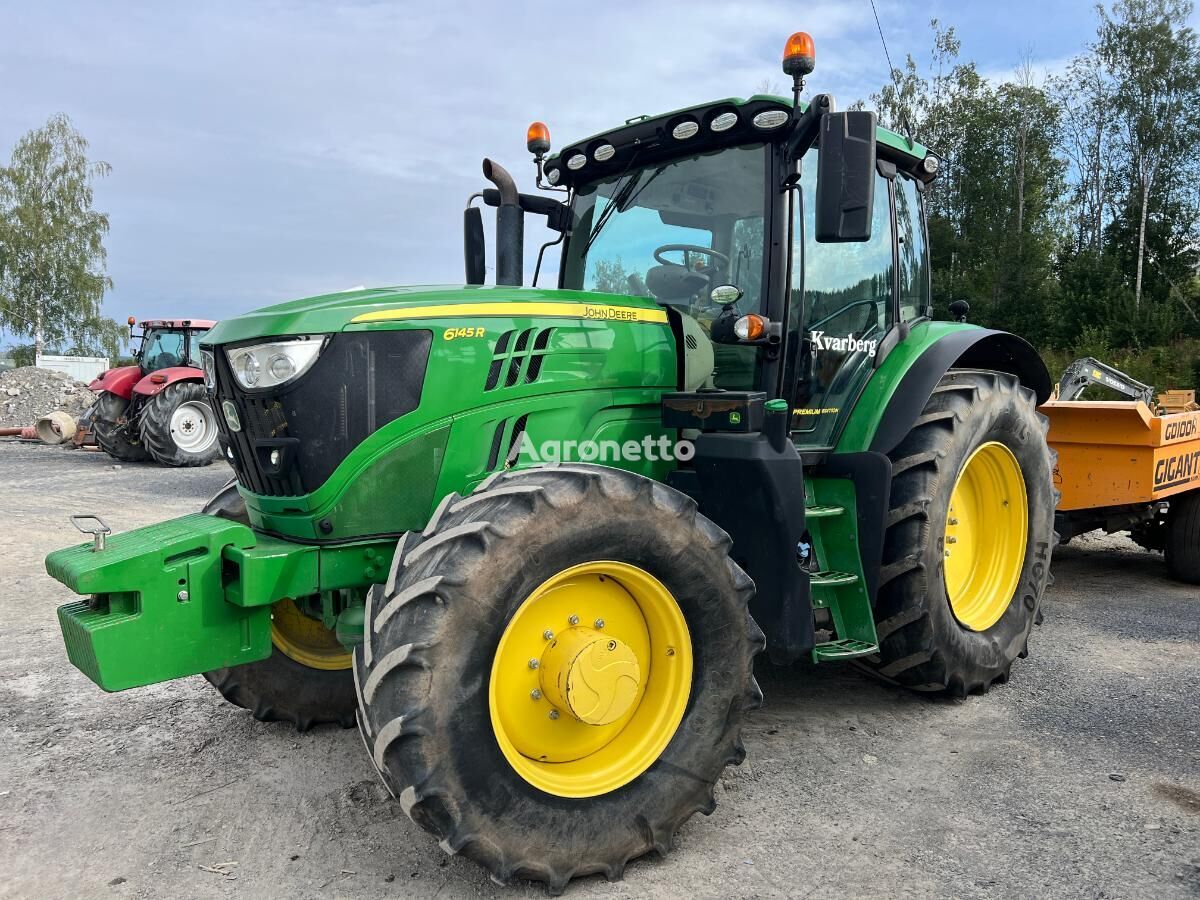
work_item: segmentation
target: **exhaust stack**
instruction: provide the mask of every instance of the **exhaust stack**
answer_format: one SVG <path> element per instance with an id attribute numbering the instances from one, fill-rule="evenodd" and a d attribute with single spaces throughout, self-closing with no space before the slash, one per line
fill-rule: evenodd
<path id="1" fill-rule="evenodd" d="M 523 214 L 517 189 L 513 178 L 501 165 L 485 158 L 482 165 L 484 177 L 495 185 L 501 195 L 496 217 L 496 284 L 520 286 L 523 282 Z"/>

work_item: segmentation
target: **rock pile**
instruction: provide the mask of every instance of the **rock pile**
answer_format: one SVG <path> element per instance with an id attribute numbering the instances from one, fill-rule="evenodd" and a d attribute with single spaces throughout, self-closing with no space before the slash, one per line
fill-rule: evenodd
<path id="1" fill-rule="evenodd" d="M 36 367 L 21 367 L 0 372 L 0 427 L 32 425 L 40 417 L 55 410 L 62 410 L 77 418 L 94 402 L 95 396 L 84 383 L 76 381 L 65 373 Z"/>

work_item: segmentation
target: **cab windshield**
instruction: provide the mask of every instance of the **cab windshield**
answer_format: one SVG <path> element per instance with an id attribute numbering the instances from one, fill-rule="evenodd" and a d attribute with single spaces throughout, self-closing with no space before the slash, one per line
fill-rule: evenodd
<path id="1" fill-rule="evenodd" d="M 175 366 L 199 366 L 199 362 L 191 357 L 195 355 L 199 340 L 188 341 L 186 332 L 154 329 L 144 336 L 140 357 L 141 368 L 147 373 Z"/>
<path id="2" fill-rule="evenodd" d="M 763 144 L 721 150 L 630 170 L 620 176 L 581 187 L 574 198 L 571 235 L 563 260 L 562 286 L 566 288 L 652 298 L 692 318 L 706 335 L 721 309 L 709 299 L 713 287 L 732 283 L 744 292 L 736 307 L 739 312 L 764 311 L 764 225 L 766 194 L 766 150 Z M 757 347 L 714 345 L 715 365 L 711 386 L 743 390 L 755 387 Z"/>

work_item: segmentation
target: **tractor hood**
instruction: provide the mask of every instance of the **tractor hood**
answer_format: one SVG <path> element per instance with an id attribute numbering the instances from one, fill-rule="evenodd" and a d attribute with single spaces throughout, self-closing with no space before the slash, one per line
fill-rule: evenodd
<path id="1" fill-rule="evenodd" d="M 644 310 L 657 321 L 665 321 L 665 313 L 652 299 L 565 290 L 482 285 L 478 286 L 446 285 L 395 287 L 341 292 L 281 303 L 222 321 L 205 335 L 204 345 L 226 344 L 259 338 L 287 335 L 332 333 L 351 328 L 367 327 L 370 323 L 411 318 L 478 317 L 519 314 L 520 305 L 530 305 L 529 314 L 536 315 L 545 310 L 537 304 L 556 303 L 585 304 L 580 318 L 610 318 L 606 313 L 616 301 L 623 310 Z"/>

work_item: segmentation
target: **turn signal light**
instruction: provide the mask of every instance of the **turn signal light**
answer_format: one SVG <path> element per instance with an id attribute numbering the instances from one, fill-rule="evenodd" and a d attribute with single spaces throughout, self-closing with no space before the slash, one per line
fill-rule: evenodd
<path id="1" fill-rule="evenodd" d="M 796 32 L 789 37 L 785 46 L 783 57 L 783 71 L 794 78 L 802 78 L 812 72 L 815 67 L 815 46 L 812 36 L 805 32 Z"/>
<path id="2" fill-rule="evenodd" d="M 545 155 L 551 149 L 551 143 L 549 129 L 543 122 L 535 121 L 529 125 L 527 132 L 527 148 L 530 153 L 538 157 Z"/>
<path id="3" fill-rule="evenodd" d="M 734 325 L 734 334 L 742 341 L 756 341 L 765 337 L 767 332 L 766 321 L 763 317 L 755 314 L 748 314 L 738 319 Z"/>
<path id="4" fill-rule="evenodd" d="M 128 325 L 132 327 L 136 324 L 136 320 L 134 316 L 129 316 L 127 320 Z"/>
<path id="5" fill-rule="evenodd" d="M 150 376 L 150 381 L 157 384 L 164 384 L 167 380 L 167 376 L 160 373 L 155 373 Z"/>

